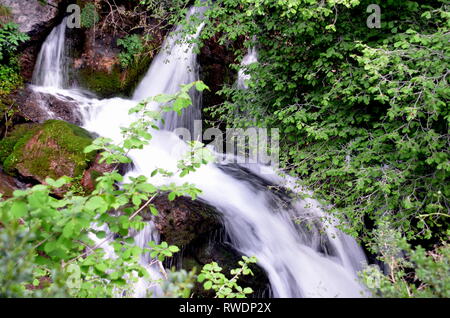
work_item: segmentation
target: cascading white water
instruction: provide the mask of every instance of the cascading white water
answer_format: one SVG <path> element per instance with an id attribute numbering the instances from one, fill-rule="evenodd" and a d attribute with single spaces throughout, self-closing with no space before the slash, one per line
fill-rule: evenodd
<path id="1" fill-rule="evenodd" d="M 139 101 L 149 97 L 158 95 L 163 93 L 168 94 L 173 94 L 178 92 L 181 84 L 189 84 L 199 79 L 199 68 L 196 60 L 197 56 L 194 52 L 194 44 L 182 40 L 181 34 L 182 26 L 178 26 L 172 34 L 167 37 L 162 46 L 161 52 L 155 57 L 147 73 L 133 94 L 133 100 Z M 181 116 L 174 112 L 169 112 L 164 115 L 165 122 L 162 128 L 172 131 L 176 128 L 184 127 L 194 133 L 194 120 L 201 120 L 200 101 L 201 95 L 194 91 L 190 94 L 193 101 L 193 106 L 183 110 Z M 188 19 L 194 15 L 200 15 L 206 8 L 192 7 L 188 14 Z M 196 39 L 205 24 L 200 24 L 195 35 L 191 38 Z"/>
<path id="2" fill-rule="evenodd" d="M 65 38 L 67 19 L 66 17 L 60 25 L 53 29 L 43 44 L 37 59 L 32 80 L 33 84 L 40 86 L 58 88 L 65 88 L 67 80 L 67 63 L 65 53 L 65 47 L 66 43 Z"/>
<path id="3" fill-rule="evenodd" d="M 255 47 L 253 47 L 249 49 L 247 54 L 243 57 L 241 64 L 243 67 L 239 70 L 238 75 L 237 84 L 238 88 L 242 89 L 246 89 L 248 88 L 246 82 L 246 81 L 250 79 L 250 75 L 246 73 L 245 68 L 247 66 L 253 63 L 257 62 L 257 51 Z"/>
<path id="4" fill-rule="evenodd" d="M 285 196 L 282 203 L 280 197 L 269 190 L 267 185 L 276 185 L 294 190 L 295 180 L 280 177 L 270 168 L 257 165 L 219 164 L 211 163 L 182 178 L 176 175 L 170 179 L 157 176 L 151 179 L 153 184 L 160 185 L 172 182 L 179 184 L 187 182 L 195 184 L 202 192 L 200 198 L 216 208 L 222 215 L 225 226 L 234 247 L 244 255 L 257 257 L 258 263 L 267 273 L 274 297 L 360 297 L 364 291 L 358 280 L 356 273 L 366 261 L 363 252 L 354 240 L 336 229 L 334 220 L 325 228 L 322 218 L 326 216 L 318 203 L 311 199 L 295 201 Z M 137 100 L 161 93 L 175 93 L 180 85 L 197 79 L 197 66 L 192 47 L 172 36 L 166 40 L 163 51 L 155 58 L 149 71 L 137 89 L 132 100 L 118 98 L 99 100 L 82 97 L 75 91 L 65 91 L 67 95 L 83 104 L 84 128 L 117 141 L 121 140 L 120 127 L 126 127 L 136 119 L 128 114 L 128 110 L 135 105 Z M 188 151 L 188 146 L 169 130 L 180 126 L 189 127 L 199 111 L 199 99 L 195 99 L 195 105 L 181 118 L 168 118 L 165 131 L 152 130 L 153 140 L 142 150 L 131 151 L 129 155 L 136 167 L 125 176 L 149 175 L 156 167 L 176 172 L 178 160 Z M 59 36 L 49 36 L 39 58 L 44 61 L 58 53 Z M 151 240 L 157 240 L 158 236 L 150 223 L 147 228 L 135 237 L 136 244 L 143 247 Z M 159 278 L 158 268 L 149 265 L 150 259 L 144 255 L 142 262 L 154 278 Z M 142 279 L 136 287 L 135 296 L 144 296 L 149 285 Z M 36 67 L 36 77 L 45 78 L 42 67 Z M 306 220 L 310 228 L 295 223 L 294 219 Z M 49 72 L 56 68 L 46 67 Z M 41 81 L 40 85 L 51 82 Z M 62 79 L 65 74 L 58 74 Z M 267 171 L 262 176 L 261 170 Z M 58 94 L 64 93 L 58 89 Z"/>

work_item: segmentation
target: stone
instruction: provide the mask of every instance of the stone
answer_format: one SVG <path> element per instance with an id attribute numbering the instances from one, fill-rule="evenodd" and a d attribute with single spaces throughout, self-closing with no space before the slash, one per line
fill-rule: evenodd
<path id="1" fill-rule="evenodd" d="M 82 121 L 82 117 L 78 109 L 78 105 L 76 101 L 64 96 L 59 96 L 35 91 L 28 86 L 23 89 L 21 89 L 11 95 L 10 97 L 15 103 L 22 116 L 30 121 L 40 123 L 53 118 L 63 120 L 76 125 L 81 125 Z"/>
<path id="2" fill-rule="evenodd" d="M 189 244 L 199 236 L 211 233 L 221 227 L 220 218 L 214 208 L 205 203 L 200 200 L 192 200 L 186 197 L 179 197 L 172 201 L 168 200 L 167 195 L 161 195 L 152 202 L 158 210 L 159 214 L 155 219 L 155 225 L 161 235 L 161 239 L 173 245 L 181 246 L 185 246 Z"/>
<path id="3" fill-rule="evenodd" d="M 76 178 L 80 178 L 89 165 L 95 155 L 94 153 L 84 154 L 84 148 L 91 144 L 92 140 L 90 135 L 86 130 L 66 122 L 58 120 L 49 120 L 42 124 L 30 124 L 18 125 L 7 137 L 0 141 L 0 160 L 3 165 L 4 171 L 11 175 L 17 175 L 44 183 L 47 176 L 56 179 L 65 176 Z"/>
<path id="4" fill-rule="evenodd" d="M 239 267 L 238 263 L 242 255 L 229 244 L 229 240 L 221 220 L 221 213 L 201 199 L 193 200 L 187 197 L 179 197 L 172 201 L 168 200 L 167 195 L 160 195 L 152 202 L 160 214 L 152 218 L 150 212 L 144 215 L 144 219 L 152 219 L 160 234 L 160 240 L 182 248 L 181 257 L 177 266 L 190 272 L 194 267 L 199 271 L 206 264 L 216 261 L 223 269 L 223 273 L 229 277 L 230 270 Z M 266 273 L 258 266 L 253 264 L 250 266 L 255 276 L 244 276 L 237 282 L 244 287 L 251 287 L 255 292 L 255 296 L 264 297 L 269 296 L 269 283 Z M 210 292 L 203 289 L 200 284 L 196 284 L 194 291 L 195 297 L 213 297 Z M 165 265 L 168 269 L 174 265 L 172 260 L 168 260 Z"/>
<path id="5" fill-rule="evenodd" d="M 62 0 L 47 0 L 48 5 L 41 5 L 38 0 L 33 1 L 27 0 L 0 0 L 0 4 L 9 8 L 12 19 L 15 23 L 19 25 L 19 30 L 22 32 L 32 36 L 41 29 L 51 27 L 54 23 L 54 21 L 58 14 L 58 5 Z"/>

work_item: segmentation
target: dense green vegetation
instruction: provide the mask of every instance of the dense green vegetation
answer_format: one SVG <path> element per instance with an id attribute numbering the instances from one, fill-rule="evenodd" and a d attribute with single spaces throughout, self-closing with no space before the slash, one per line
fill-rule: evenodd
<path id="1" fill-rule="evenodd" d="M 49 120 L 42 124 L 30 124 L 18 125 L 7 137 L 0 141 L 0 162 L 7 173 L 14 174 L 15 170 L 20 170 L 23 175 L 33 176 L 35 179 L 43 181 L 46 177 L 57 178 L 64 176 L 75 177 L 79 177 L 86 168 L 89 161 L 92 160 L 93 154 L 87 155 L 83 153 L 84 148 L 91 144 L 92 139 L 88 132 L 81 128 L 63 121 L 55 120 Z"/>
<path id="2" fill-rule="evenodd" d="M 448 271 L 449 203 L 450 192 L 449 181 L 450 163 L 448 126 L 450 118 L 448 99 L 450 92 L 448 85 L 449 53 L 449 8 L 445 1 L 429 1 L 425 4 L 414 1 L 383 1 L 381 5 L 381 28 L 368 28 L 366 21 L 370 14 L 365 11 L 373 1 L 342 0 L 325 1 L 220 0 L 212 3 L 206 14 L 207 24 L 202 34 L 203 39 L 219 33 L 223 44 L 244 38 L 246 47 L 258 47 L 259 62 L 247 67 L 251 78 L 248 91 L 226 86 L 221 92 L 226 97 L 227 103 L 209 108 L 217 119 L 235 127 L 278 127 L 281 131 L 282 166 L 291 174 L 300 177 L 301 183 L 314 190 L 318 198 L 332 204 L 331 211 L 346 224 L 345 230 L 361 240 L 373 252 L 379 251 L 376 233 L 384 223 L 415 247 L 419 244 L 439 255 L 440 260 L 415 257 L 418 266 L 432 265 Z M 393 284 L 418 284 L 436 295 L 448 295 L 449 279 L 443 279 L 448 294 L 441 294 L 436 284 L 439 279 L 430 282 L 419 269 L 415 274 L 406 278 L 404 271 L 400 271 L 401 278 L 388 280 Z M 403 296 L 408 294 L 389 292 L 385 296 Z M 406 261 L 415 256 L 406 252 Z M 382 260 L 390 264 L 389 259 L 380 255 Z M 390 266 L 390 270 L 397 271 L 398 267 Z"/>
<path id="3" fill-rule="evenodd" d="M 170 96 L 163 95 L 143 101 L 130 110 L 130 114 L 137 114 L 139 119 L 128 127 L 122 127 L 123 141 L 114 145 L 110 139 L 99 138 L 85 144 L 86 132 L 77 127 L 68 126 L 73 130 L 73 136 L 64 136 L 68 131 L 58 131 L 68 147 L 83 147 L 86 154 L 101 151 L 102 161 L 115 166 L 113 170 L 98 177 L 95 191 L 88 195 L 81 195 L 69 189 L 60 200 L 51 196 L 74 179 L 64 176 L 56 180 L 49 177 L 41 184 L 25 190 L 15 190 L 12 198 L 0 201 L 0 271 L 0 297 L 68 297 L 112 297 L 121 295 L 132 296 L 133 285 L 140 276 L 154 282 L 161 281 L 156 277 L 150 277 L 148 271 L 139 261 L 142 253 L 150 253 L 157 263 L 179 251 L 179 247 L 169 245 L 165 242 L 158 244 L 150 242 L 147 248 L 138 248 L 130 234 L 135 230 L 142 230 L 146 225 L 140 213 L 148 210 L 157 216 L 158 212 L 152 201 L 158 195 L 168 195 L 169 201 L 185 194 L 195 199 L 200 191 L 191 184 L 186 183 L 180 186 L 173 184 L 157 187 L 145 176 L 132 177 L 119 188 L 115 183 L 125 181 L 117 170 L 119 164 L 132 162 L 126 155 L 130 150 L 143 148 L 152 137 L 148 132 L 148 127 L 153 127 L 162 114 L 148 109 L 150 102 L 163 100 L 171 105 L 164 108 L 165 111 L 174 110 L 178 111 L 192 104 L 187 92 L 195 85 L 200 91 L 207 87 L 202 83 L 198 82 L 182 87 L 181 93 Z M 204 276 L 198 276 L 199 283 L 206 278 L 205 289 L 213 288 L 219 297 L 242 297 L 252 292 L 251 288 L 241 288 L 236 281 L 238 276 L 252 274 L 247 264 L 254 263 L 254 259 L 244 258 L 240 267 L 232 271 L 233 278 L 229 281 L 216 265 L 213 273 L 206 275 L 210 265 L 204 267 Z M 164 290 L 166 297 L 189 297 L 193 286 L 193 273 L 179 272 L 168 275 L 164 270 L 164 275 L 174 280 L 165 282 Z M 156 170 L 152 174 L 170 175 L 174 173 L 186 174 L 194 170 L 213 156 L 193 155 L 191 161 L 180 161 L 179 170 L 173 172 Z M 70 124 L 58 121 L 49 121 L 43 125 L 53 131 Z M 105 245 L 110 246 L 115 253 L 115 257 L 105 259 Z M 28 138 L 27 133 L 21 138 L 17 135 L 23 129 L 9 137 L 19 143 L 24 138 Z M 195 144 L 192 148 L 195 152 L 206 151 Z M 28 130 L 35 133 L 39 126 L 35 126 Z M 111 232 L 107 234 L 103 229 L 106 224 Z M 117 215 L 111 214 L 111 211 L 122 211 Z M 78 137 L 84 140 L 72 140 Z"/>
<path id="4" fill-rule="evenodd" d="M 17 49 L 20 44 L 28 39 L 28 36 L 20 32 L 17 25 L 11 22 L 6 23 L 0 23 L 0 95 L 6 95 L 19 85 L 21 84 L 21 78 L 18 72 L 19 70 L 16 55 Z"/>
<path id="5" fill-rule="evenodd" d="M 375 297 L 450 297 L 450 221 L 449 90 L 450 10 L 446 0 L 381 2 L 380 29 L 367 26 L 371 0 L 218 0 L 195 3 L 209 6 L 200 21 L 205 23 L 199 43 L 215 38 L 224 47 L 241 47 L 233 52 L 241 58 L 252 46 L 257 48 L 259 61 L 245 68 L 250 77 L 247 90 L 226 84 L 219 93 L 225 102 L 204 110 L 221 127 L 274 127 L 280 129 L 281 165 L 283 170 L 299 179 L 299 185 L 314 191 L 314 196 L 327 205 L 329 212 L 340 220 L 342 229 L 353 236 L 375 257 L 386 265 L 385 273 L 376 266 L 370 266 L 361 273 L 362 280 Z M 201 81 L 182 87 L 181 92 L 172 96 L 160 96 L 139 103 L 131 112 L 141 118 L 129 127 L 123 127 L 123 142 L 118 145 L 105 138 L 92 139 L 83 129 L 61 121 L 19 125 L 0 141 L 0 162 L 2 170 L 14 175 L 20 169 L 28 171 L 43 184 L 14 192 L 12 197 L 0 199 L 0 297 L 45 296 L 112 297 L 129 290 L 138 277 L 149 277 L 139 261 L 140 254 L 150 252 L 157 263 L 171 257 L 180 249 L 163 242 L 143 249 L 136 246 L 129 234 L 146 226 L 140 212 L 159 213 L 151 201 L 158 195 L 168 195 L 169 201 L 184 195 L 195 199 L 200 192 L 192 185 L 156 187 L 144 176 L 133 178 L 119 189 L 116 183 L 125 181 L 118 171 L 121 164 L 129 163 L 128 151 L 142 148 L 151 139 L 146 128 L 153 127 L 162 114 L 149 111 L 146 106 L 153 101 L 174 104 L 162 110 L 180 111 L 192 103 L 187 91 L 194 86 L 200 91 L 207 88 Z M 118 56 L 119 65 L 110 71 L 82 70 L 79 75 L 88 88 L 102 96 L 114 96 L 123 86 L 130 92 L 134 84 L 122 81 L 121 72 L 126 71 L 134 79 L 138 79 L 142 65 L 148 65 L 156 48 L 150 33 L 156 26 L 166 31 L 185 16 L 190 0 L 124 0 L 113 6 L 106 0 L 93 3 L 83 2 L 81 26 L 87 30 L 100 22 L 116 29 L 115 17 L 127 31 L 115 42 L 121 52 Z M 206 265 L 199 272 L 167 271 L 162 287 L 166 297 L 190 297 L 196 281 L 219 297 L 244 297 L 254 291 L 238 286 L 238 277 L 252 273 L 249 267 L 256 259 L 244 257 L 229 277 L 216 262 Z M 18 47 L 29 38 L 18 31 L 18 25 L 0 21 L 0 123 L 8 127 L 10 114 L 8 95 L 22 85 L 17 55 Z M 111 172 L 96 176 L 95 190 L 88 194 L 75 186 L 90 161 L 100 152 L 103 161 L 115 167 Z M 194 142 L 190 155 L 194 160 L 179 163 L 179 171 L 154 171 L 152 175 L 188 174 L 207 162 L 207 150 Z M 54 155 L 70 158 L 72 173 L 56 174 L 51 164 Z M 105 239 L 114 239 L 111 246 L 118 258 L 103 258 Z M 138 32 L 123 20 L 136 21 L 145 15 Z M 196 31 L 195 19 L 191 19 L 184 32 Z M 46 144 L 46 151 L 31 151 L 36 143 Z M 8 9 L 0 6 L 0 18 L 9 14 Z M 226 65 L 232 69 L 242 68 L 239 58 L 234 65 Z M 106 224 L 112 232 L 109 236 L 100 228 Z M 99 241 L 95 242 L 88 232 L 93 232 Z M 98 230 L 92 231 L 92 223 L 97 223 Z M 110 213 L 121 210 L 120 216 Z"/>
<path id="6" fill-rule="evenodd" d="M 17 111 L 15 106 L 8 97 L 9 94 L 18 88 L 23 85 L 23 79 L 20 73 L 20 68 L 17 56 L 17 52 L 19 45 L 28 40 L 28 36 L 19 31 L 18 25 L 10 21 L 10 12 L 9 8 L 0 5 L 0 133 L 4 134 L 12 125 L 11 119 Z"/>

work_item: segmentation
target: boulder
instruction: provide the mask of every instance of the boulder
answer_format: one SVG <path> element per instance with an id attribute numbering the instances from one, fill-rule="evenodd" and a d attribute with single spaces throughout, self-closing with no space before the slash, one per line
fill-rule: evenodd
<path id="1" fill-rule="evenodd" d="M 82 117 L 79 111 L 77 102 L 65 96 L 49 94 L 35 91 L 29 87 L 23 88 L 10 95 L 10 99 L 13 100 L 16 105 L 18 110 L 22 116 L 30 121 L 41 123 L 52 118 L 63 120 L 76 125 L 81 125 L 82 121 Z"/>
<path id="2" fill-rule="evenodd" d="M 7 137 L 0 141 L 0 161 L 3 165 L 4 171 L 11 175 L 17 175 L 44 183 L 47 176 L 55 179 L 65 176 L 76 178 L 80 178 L 95 155 L 94 153 L 84 154 L 83 149 L 92 143 L 92 139 L 90 135 L 86 130 L 66 122 L 58 120 L 49 120 L 42 124 L 28 124 L 18 125 Z"/>
<path id="3" fill-rule="evenodd" d="M 179 197 L 170 202 L 166 195 L 161 195 L 152 202 L 158 210 L 159 215 L 155 217 L 150 217 L 150 212 L 144 215 L 144 219 L 152 219 L 160 234 L 160 240 L 182 247 L 181 257 L 176 265 L 171 258 L 164 263 L 167 268 L 174 266 L 190 271 L 195 267 L 199 272 L 204 265 L 216 261 L 223 269 L 223 273 L 230 278 L 230 270 L 237 268 L 242 255 L 236 250 L 231 245 L 221 220 L 221 214 L 213 207 L 200 199 L 195 200 L 185 197 Z M 250 287 L 255 291 L 254 296 L 269 296 L 268 279 L 264 271 L 259 266 L 252 264 L 251 268 L 255 276 L 244 276 L 237 281 L 242 287 Z M 209 297 L 214 296 L 202 288 L 199 283 L 193 290 L 195 297 Z"/>
<path id="4" fill-rule="evenodd" d="M 213 207 L 199 200 L 192 200 L 186 197 L 179 197 L 172 201 L 169 201 L 166 195 L 161 195 L 154 200 L 153 203 L 160 214 L 154 218 L 155 225 L 161 236 L 161 240 L 166 241 L 171 244 L 179 246 L 186 246 L 195 240 L 198 236 L 210 234 L 221 227 L 220 216 Z"/>
<path id="5" fill-rule="evenodd" d="M 36 0 L 32 1 L 28 0 L 0 0 L 0 5 L 8 7 L 13 21 L 19 25 L 19 30 L 24 33 L 33 36 L 44 29 L 51 28 L 54 24 L 58 14 L 58 4 L 63 1 L 59 0 L 47 0 L 48 5 L 43 5 Z"/>

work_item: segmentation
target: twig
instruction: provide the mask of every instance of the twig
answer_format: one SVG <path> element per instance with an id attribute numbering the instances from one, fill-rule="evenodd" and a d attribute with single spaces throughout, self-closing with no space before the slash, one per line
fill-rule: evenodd
<path id="1" fill-rule="evenodd" d="M 147 207 L 156 196 L 158 194 L 154 194 L 149 200 L 134 213 L 129 217 L 129 221 L 130 220 L 133 218 L 140 212 Z"/>

